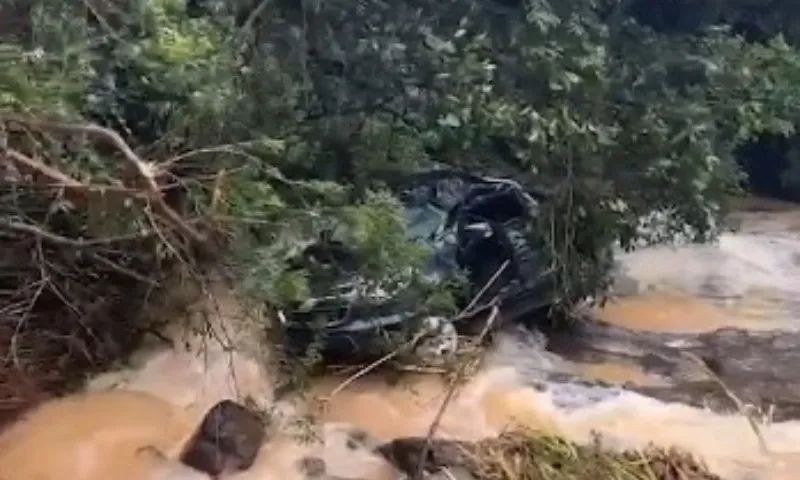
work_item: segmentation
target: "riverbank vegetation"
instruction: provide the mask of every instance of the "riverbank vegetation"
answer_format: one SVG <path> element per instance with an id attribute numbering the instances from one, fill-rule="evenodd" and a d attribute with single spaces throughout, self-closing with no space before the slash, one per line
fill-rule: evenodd
<path id="1" fill-rule="evenodd" d="M 791 36 L 781 36 L 779 26 L 756 43 L 721 20 L 688 32 L 654 28 L 635 14 L 634 2 L 538 0 L 523 2 L 484 0 L 344 1 L 87 0 L 79 2 L 17 0 L 0 5 L 0 183 L 0 391 L 7 421 L 33 400 L 78 384 L 84 375 L 122 360 L 154 326 L 146 313 L 153 298 L 182 277 L 200 278 L 220 270 L 242 287 L 250 304 L 260 306 L 307 297 L 307 278 L 286 270 L 282 260 L 298 243 L 334 229 L 359 252 L 365 277 L 382 278 L 403 271 L 419 257 L 416 247 L 404 241 L 396 193 L 398 178 L 436 164 L 513 178 L 547 198 L 538 217 L 530 219 L 528 235 L 540 246 L 558 279 L 558 297 L 566 307 L 576 297 L 603 290 L 611 263 L 606 246 L 617 241 L 624 248 L 681 237 L 701 241 L 713 238 L 729 194 L 739 191 L 742 177 L 733 155 L 740 147 L 765 134 L 786 136 L 794 134 L 800 61 Z"/>
<path id="2" fill-rule="evenodd" d="M 478 447 L 479 460 L 476 465 L 475 478 L 487 479 L 528 480 L 563 479 L 590 479 L 594 478 L 652 480 L 718 480 L 719 477 L 709 472 L 705 466 L 686 454 L 676 450 L 660 450 L 655 448 L 639 452 L 631 451 L 620 453 L 605 451 L 596 446 L 579 446 L 555 437 L 542 437 L 529 432 L 503 435 L 496 443 L 486 442 Z"/>
<path id="3" fill-rule="evenodd" d="M 512 430 L 498 437 L 471 444 L 442 440 L 434 441 L 431 446 L 431 453 L 426 468 L 431 471 L 439 471 L 438 478 L 510 480 L 626 479 L 641 480 L 720 480 L 718 476 L 709 472 L 705 465 L 679 451 L 654 449 L 613 453 L 601 447 L 599 440 L 594 445 L 580 446 L 557 437 L 545 436 L 527 430 Z M 381 447 L 382 452 L 397 465 L 411 475 L 416 474 L 424 439 L 400 439 Z"/>

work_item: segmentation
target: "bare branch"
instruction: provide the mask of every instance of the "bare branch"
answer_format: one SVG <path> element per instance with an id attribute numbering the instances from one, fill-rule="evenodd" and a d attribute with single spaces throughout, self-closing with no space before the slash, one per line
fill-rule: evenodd
<path id="1" fill-rule="evenodd" d="M 49 182 L 50 186 L 56 186 L 68 188 L 77 188 L 81 189 L 85 187 L 84 184 L 63 173 L 36 160 L 12 149 L 7 149 L 1 153 L 13 162 L 18 169 L 25 173 L 45 177 Z"/>
<path id="2" fill-rule="evenodd" d="M 430 451 L 432 441 L 444 415 L 451 402 L 455 396 L 461 382 L 467 374 L 472 363 L 465 361 L 458 369 L 442 402 L 428 430 L 425 440 L 414 480 L 423 480 L 426 460 Z M 476 344 L 480 345 L 484 340 L 486 336 L 493 328 L 499 313 L 499 308 L 496 304 L 492 309 L 479 336 L 476 338 Z"/>
<path id="3" fill-rule="evenodd" d="M 7 149 L 0 153 L 0 162 L 10 162 L 19 173 L 33 176 L 35 184 L 61 189 L 65 192 L 67 198 L 71 200 L 88 200 L 91 194 L 108 195 L 116 195 L 122 198 L 131 198 L 145 201 L 147 197 L 137 190 L 110 185 L 91 185 L 83 183 L 39 161 L 13 149 Z"/>
<path id="4" fill-rule="evenodd" d="M 83 134 L 101 138 L 116 147 L 122 154 L 126 161 L 134 167 L 148 192 L 160 196 L 160 192 L 149 165 L 138 156 L 118 133 L 110 129 L 94 124 L 70 124 L 46 121 L 15 115 L 4 115 L 6 121 L 13 121 L 29 127 L 34 127 L 42 129 L 54 130 L 66 133 Z"/>
<path id="5" fill-rule="evenodd" d="M 46 230 L 38 226 L 20 222 L 4 220 L 0 219 L 0 229 L 4 228 L 9 230 L 31 234 L 39 238 L 52 244 L 68 246 L 78 249 L 85 248 L 109 245 L 115 243 L 145 238 L 154 234 L 152 230 L 146 230 L 136 234 L 124 235 L 94 239 L 78 239 L 66 237 Z"/>
<path id="6" fill-rule="evenodd" d="M 195 229 L 184 222 L 180 215 L 165 203 L 161 190 L 154 177 L 153 168 L 138 156 L 118 133 L 110 129 L 95 124 L 66 124 L 29 118 L 18 115 L 6 115 L 1 118 L 5 121 L 13 121 L 31 127 L 54 130 L 69 133 L 78 133 L 98 137 L 112 144 L 120 151 L 124 158 L 135 170 L 145 190 L 146 198 L 156 213 L 164 217 L 185 235 L 195 241 L 202 244 L 206 241 L 205 236 Z M 38 162 L 36 166 L 40 172 L 46 169 L 49 174 L 54 175 L 64 181 L 69 181 L 71 187 L 80 187 L 84 185 Z"/>
<path id="7" fill-rule="evenodd" d="M 250 31 L 258 18 L 263 12 L 267 6 L 271 3 L 270 0 L 261 0 L 257 6 L 252 10 L 242 25 L 239 32 L 243 35 Z"/>

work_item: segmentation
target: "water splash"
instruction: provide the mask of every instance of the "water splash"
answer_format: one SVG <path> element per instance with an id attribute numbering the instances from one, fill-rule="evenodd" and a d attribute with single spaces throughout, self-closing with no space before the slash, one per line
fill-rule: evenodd
<path id="1" fill-rule="evenodd" d="M 309 396 L 275 403 L 272 374 L 251 347 L 233 352 L 191 334 L 186 349 L 154 349 L 143 352 L 130 368 L 96 377 L 87 386 L 87 394 L 49 403 L 0 436 L 0 476 L 21 480 L 69 478 L 79 480 L 133 479 L 190 480 L 207 478 L 182 468 L 174 459 L 206 409 L 221 399 L 248 397 L 275 414 L 267 442 L 251 470 L 227 478 L 243 480 L 304 480 L 308 466 L 324 464 L 327 475 L 382 480 L 396 478 L 395 470 L 371 451 L 380 442 L 399 436 L 424 435 L 440 406 L 449 385 L 434 376 L 408 375 L 398 382 L 379 377 L 365 377 L 328 400 L 323 409 L 312 398 L 329 396 L 343 379 L 328 376 L 315 383 Z M 439 435 L 470 440 L 495 435 L 516 423 L 579 441 L 589 441 L 598 432 L 609 447 L 679 446 L 703 458 L 714 471 L 732 480 L 790 480 L 800 468 L 800 423 L 794 421 L 765 425 L 760 431 L 771 452 L 765 454 L 746 419 L 739 415 L 723 415 L 685 405 L 664 403 L 621 388 L 622 383 L 645 385 L 670 381 L 644 373 L 623 360 L 607 360 L 603 364 L 568 361 L 546 351 L 543 337 L 534 334 L 516 332 L 500 335 L 481 372 L 464 385 L 443 417 Z M 718 245 L 647 249 L 623 257 L 623 269 L 642 295 L 625 297 L 599 313 L 608 321 L 640 330 L 701 331 L 732 325 L 753 328 L 788 328 L 797 324 L 798 262 L 800 240 L 784 234 L 749 233 L 724 235 Z M 228 292 L 217 293 L 223 304 L 215 318 L 220 328 L 241 325 L 237 302 Z M 296 419 L 316 415 L 317 425 L 298 425 Z M 246 330 L 234 332 L 235 341 L 253 339 Z M 608 385 L 570 380 L 576 376 L 605 381 Z M 141 454 L 140 447 L 151 446 L 158 454 Z M 301 442 L 300 433 L 312 438 Z"/>

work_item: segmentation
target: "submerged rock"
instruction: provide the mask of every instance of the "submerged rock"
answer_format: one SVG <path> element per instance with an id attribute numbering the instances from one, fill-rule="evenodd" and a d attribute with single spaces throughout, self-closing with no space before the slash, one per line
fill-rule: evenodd
<path id="1" fill-rule="evenodd" d="M 665 401 L 673 401 L 700 407 L 709 407 L 718 412 L 737 411 L 748 404 L 763 412 L 769 412 L 771 420 L 780 421 L 800 418 L 800 369 L 796 368 L 800 361 L 800 332 L 788 331 L 755 332 L 736 328 L 723 328 L 709 333 L 693 334 L 675 334 L 632 330 L 615 326 L 589 318 L 584 318 L 573 327 L 562 332 L 550 332 L 548 349 L 567 359 L 586 363 L 601 362 L 623 358 L 636 363 L 646 372 L 656 374 L 670 381 L 665 385 L 627 385 L 628 389 Z"/>
<path id="2" fill-rule="evenodd" d="M 800 332 L 750 332 L 740 329 L 729 328 L 697 336 L 697 346 L 685 350 L 704 363 L 707 374 L 705 379 L 690 381 L 678 381 L 668 388 L 642 388 L 640 392 L 666 400 L 677 401 L 697 406 L 710 406 L 716 410 L 731 411 L 740 410 L 743 405 L 751 405 L 763 413 L 769 412 L 771 420 L 780 421 L 800 418 L 800 370 L 796 367 L 800 362 Z"/>
<path id="3" fill-rule="evenodd" d="M 327 466 L 323 458 L 308 456 L 300 459 L 298 462 L 297 468 L 304 474 L 307 479 L 316 479 L 323 478 L 326 474 L 327 470 Z"/>
<path id="4" fill-rule="evenodd" d="M 264 441 L 265 433 L 264 426 L 260 416 L 241 405 L 229 400 L 225 400 L 215 405 L 205 416 L 200 426 L 185 448 L 181 456 L 181 462 L 215 477 L 219 475 L 247 469 L 252 466 Z"/>

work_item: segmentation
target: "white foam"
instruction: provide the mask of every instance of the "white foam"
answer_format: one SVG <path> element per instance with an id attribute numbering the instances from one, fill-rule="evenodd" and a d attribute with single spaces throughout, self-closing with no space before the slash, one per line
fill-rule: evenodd
<path id="1" fill-rule="evenodd" d="M 770 451 L 764 452 L 758 437 L 745 417 L 737 414 L 725 415 L 676 403 L 667 403 L 632 392 L 614 388 L 585 387 L 583 392 L 578 389 L 552 386 L 543 391 L 524 387 L 510 393 L 504 404 L 515 410 L 526 404 L 530 412 L 516 412 L 519 418 L 546 419 L 546 427 L 553 432 L 579 442 L 591 442 L 595 434 L 599 434 L 605 446 L 620 449 L 636 449 L 653 445 L 665 448 L 677 447 L 694 454 L 706 462 L 711 469 L 728 480 L 743 480 L 748 478 L 771 479 L 790 479 L 787 475 L 800 465 L 800 422 L 792 421 L 759 426 L 760 433 Z M 506 370 L 502 372 L 488 373 L 476 386 L 480 391 L 473 391 L 471 395 L 483 395 L 513 383 L 513 373 Z M 579 403 L 587 394 L 596 396 L 595 401 Z"/>
<path id="2" fill-rule="evenodd" d="M 721 236 L 716 244 L 686 245 L 679 247 L 662 246 L 647 248 L 620 255 L 619 260 L 624 274 L 636 280 L 645 288 L 671 288 L 693 294 L 704 295 L 710 290 L 721 296 L 738 297 L 753 289 L 772 290 L 787 297 L 800 292 L 800 264 L 795 260 L 800 253 L 800 239 L 774 234 L 767 235 L 737 234 L 726 233 Z"/>
<path id="3" fill-rule="evenodd" d="M 446 430 L 454 436 L 494 435 L 501 431 L 507 419 L 560 434 L 572 440 L 587 442 L 599 432 L 609 445 L 619 448 L 638 448 L 653 444 L 664 447 L 677 446 L 701 457 L 716 472 L 728 479 L 793 480 L 800 469 L 800 421 L 761 425 L 760 432 L 769 450 L 766 454 L 747 420 L 739 415 L 723 415 L 679 404 L 669 404 L 616 388 L 550 384 L 542 391 L 522 382 L 544 381 L 550 373 L 564 370 L 564 361 L 543 350 L 541 340 L 533 336 L 522 342 L 501 337 L 486 369 L 466 385 L 451 406 Z M 141 361 L 129 369 L 100 376 L 89 383 L 88 391 L 96 392 L 112 388 L 149 393 L 161 401 L 127 399 L 127 409 L 71 407 L 59 412 L 60 419 L 88 428 L 93 424 L 113 424 L 115 439 L 136 438 L 144 432 L 157 437 L 161 417 L 170 417 L 171 408 L 188 419 L 172 428 L 169 439 L 161 439 L 166 452 L 179 451 L 178 439 L 185 439 L 207 408 L 221 399 L 249 397 L 266 408 L 274 408 L 273 378 L 261 362 L 213 343 L 203 350 L 195 340 L 188 351 L 164 350 L 141 354 Z M 393 470 L 366 448 L 348 448 L 349 424 L 363 425 L 405 419 L 405 424 L 389 426 L 395 431 L 422 434 L 436 414 L 447 382 L 428 382 L 435 401 L 424 403 L 407 401 L 415 393 L 377 382 L 360 387 L 352 396 L 342 392 L 338 402 L 363 401 L 354 408 L 343 409 L 342 418 L 314 429 L 320 440 L 305 445 L 288 433 L 292 413 L 302 413 L 302 405 L 277 405 L 283 413 L 270 437 L 251 470 L 228 478 L 243 480 L 291 480 L 304 478 L 295 465 L 304 456 L 315 455 L 326 460 L 329 475 L 377 479 L 392 478 Z M 717 245 L 648 248 L 622 257 L 627 274 L 646 285 L 675 287 L 696 295 L 713 287 L 725 295 L 742 295 L 751 289 L 768 289 L 787 298 L 800 291 L 800 271 L 795 257 L 800 251 L 800 240 L 779 235 L 725 234 Z M 49 478 L 73 478 L 77 480 L 102 480 L 86 472 L 105 461 L 119 479 L 126 479 L 132 464 L 110 462 L 103 434 L 49 437 L 50 427 L 46 422 L 27 437 L 33 443 L 27 455 L 18 449 L 15 454 L 32 466 L 44 458 L 57 459 Z M 154 471 L 151 478 L 184 480 L 174 462 Z M 218 316 L 220 324 L 238 325 L 235 302 L 229 302 Z M 0 436 L 0 469 L 4 467 L 3 444 Z M 237 332 L 239 337 L 248 338 L 247 332 Z"/>

